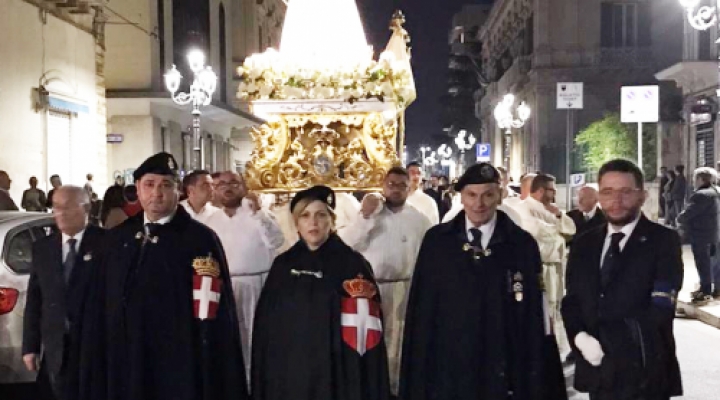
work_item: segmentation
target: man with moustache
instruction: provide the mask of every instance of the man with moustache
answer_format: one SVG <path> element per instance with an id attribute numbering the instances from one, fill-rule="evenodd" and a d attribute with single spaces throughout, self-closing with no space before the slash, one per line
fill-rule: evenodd
<path id="1" fill-rule="evenodd" d="M 41 392 L 49 388 L 53 394 L 42 396 L 59 400 L 75 400 L 77 396 L 78 373 L 79 325 L 84 308 L 89 277 L 98 266 L 99 254 L 104 233 L 103 229 L 88 225 L 90 206 L 90 199 L 85 189 L 75 186 L 63 186 L 56 189 L 53 198 L 53 212 L 58 231 L 37 240 L 33 245 L 32 253 L 33 267 L 28 286 L 23 333 L 23 360 L 28 371 L 39 371 L 38 381 Z"/>
<path id="2" fill-rule="evenodd" d="M 177 163 L 169 153 L 158 153 L 145 161 L 134 173 L 139 199 L 144 211 L 108 232 L 102 266 L 92 281 L 90 304 L 95 306 L 84 313 L 79 400 L 245 400 L 248 395 L 231 283 L 223 249 L 216 235 L 206 226 L 194 220 L 178 203 Z"/>
<path id="3" fill-rule="evenodd" d="M 364 256 L 373 268 L 375 279 L 378 284 L 382 301 L 382 313 L 384 317 L 384 335 L 388 353 L 391 388 L 392 394 L 397 395 L 400 364 L 400 357 L 403 327 L 405 322 L 405 306 L 417 255 L 425 233 L 432 226 L 428 218 L 406 202 L 410 189 L 409 175 L 403 167 L 394 167 L 389 170 L 384 180 L 382 194 L 372 193 L 366 195 L 361 204 L 361 209 L 353 224 L 339 234 L 344 242 Z"/>
<path id="4" fill-rule="evenodd" d="M 465 209 L 451 221 L 431 228 L 423 239 L 412 281 L 408 303 L 402 355 L 400 398 L 407 400 L 453 399 L 458 400 L 560 400 L 566 398 L 566 391 L 555 340 L 548 332 L 543 311 L 543 296 L 539 281 L 542 265 L 537 244 L 533 238 L 510 220 L 506 214 L 496 209 L 501 197 L 500 176 L 490 164 L 480 163 L 470 167 L 456 184 Z"/>
<path id="5" fill-rule="evenodd" d="M 243 177 L 234 172 L 226 171 L 219 176 L 217 187 L 222 197 L 220 198 L 223 208 L 208 218 L 205 223 L 218 234 L 225 250 L 229 267 L 242 341 L 246 369 L 249 373 L 254 315 L 260 294 L 277 251 L 284 243 L 285 239 L 281 229 L 272 214 L 262 209 L 258 195 L 247 190 Z"/>
<path id="6" fill-rule="evenodd" d="M 590 393 L 591 400 L 663 400 L 682 395 L 681 377 L 675 351 L 673 327 L 677 294 L 682 285 L 683 271 L 680 240 L 675 231 L 650 221 L 642 214 L 641 208 L 647 197 L 643 184 L 643 175 L 640 169 L 630 161 L 618 159 L 606 163 L 600 169 L 598 178 L 600 203 L 609 223 L 576 238 L 570 251 L 567 273 L 567 294 L 562 303 L 562 313 L 567 333 L 577 357 L 574 386 L 577 390 Z"/>

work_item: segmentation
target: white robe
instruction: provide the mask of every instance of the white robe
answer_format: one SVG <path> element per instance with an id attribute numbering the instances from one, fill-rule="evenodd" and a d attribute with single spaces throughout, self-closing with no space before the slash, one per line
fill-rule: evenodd
<path id="1" fill-rule="evenodd" d="M 180 201 L 180 203 L 190 215 L 194 219 L 204 224 L 207 224 L 207 219 L 216 212 L 218 212 L 220 209 L 214 206 L 208 202 L 199 213 L 196 213 L 192 207 L 187 200 Z"/>
<path id="2" fill-rule="evenodd" d="M 434 225 L 438 224 L 440 220 L 438 206 L 434 199 L 425 193 L 421 189 L 417 189 L 407 197 L 407 203 L 409 203 L 428 218 L 430 222 Z"/>
<path id="3" fill-rule="evenodd" d="M 244 206 L 239 208 L 234 216 L 230 218 L 222 209 L 215 213 L 208 219 L 206 224 L 216 232 L 220 239 L 224 249 L 229 267 L 240 328 L 242 349 L 247 373 L 250 370 L 252 331 L 255 309 L 264 283 L 277 251 L 283 244 L 285 239 L 279 226 L 272 215 L 267 210 L 261 210 L 253 214 L 251 210 Z"/>
<path id="4" fill-rule="evenodd" d="M 575 235 L 576 227 L 572 219 L 562 212 L 560 218 L 547 210 L 542 203 L 531 197 L 527 197 L 519 203 L 516 209 L 521 215 L 524 229 L 534 237 L 538 244 L 543 264 L 543 281 L 549 309 L 549 314 L 552 319 L 556 338 L 561 355 L 566 356 L 570 349 L 560 312 L 560 304 L 564 294 L 564 288 L 566 256 L 566 236 Z"/>
<path id="5" fill-rule="evenodd" d="M 384 321 L 384 333 L 388 355 L 392 393 L 397 395 L 401 359 L 402 339 L 409 288 L 419 250 L 426 231 L 432 226 L 428 218 L 408 203 L 399 212 L 393 212 L 382 204 L 368 220 L 358 213 L 352 224 L 339 233 L 344 242 L 364 256 L 372 266 L 380 291 Z"/>

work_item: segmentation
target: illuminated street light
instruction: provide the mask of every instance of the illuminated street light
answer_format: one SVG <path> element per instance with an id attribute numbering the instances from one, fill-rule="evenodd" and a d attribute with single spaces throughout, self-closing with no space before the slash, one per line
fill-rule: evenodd
<path id="1" fill-rule="evenodd" d="M 476 138 L 473 134 L 468 135 L 466 130 L 460 130 L 457 136 L 454 141 L 460 152 L 459 167 L 458 175 L 460 175 L 464 172 L 465 160 L 465 151 L 472 149 L 476 142 Z"/>
<path id="2" fill-rule="evenodd" d="M 505 166 L 509 171 L 510 167 L 510 153 L 512 137 L 512 129 L 518 129 L 523 127 L 531 114 L 530 108 L 523 102 L 517 107 L 515 111 L 517 118 L 515 116 L 512 109 L 515 102 L 515 96 L 511 94 L 506 94 L 501 102 L 495 107 L 494 114 L 498 128 L 505 130 L 504 149 L 504 154 Z"/>
<path id="3" fill-rule="evenodd" d="M 172 100 L 179 105 L 186 105 L 192 103 L 193 131 L 193 142 L 194 158 L 193 163 L 195 169 L 203 169 L 205 164 L 204 155 L 201 151 L 201 136 L 200 125 L 201 107 L 210 105 L 212 100 L 212 96 L 216 89 L 217 85 L 217 77 L 210 67 L 205 65 L 205 56 L 201 50 L 191 50 L 187 56 L 187 60 L 194 77 L 189 93 L 182 92 L 178 93 L 179 88 L 183 77 L 175 65 L 164 75 L 166 87 L 170 91 Z"/>

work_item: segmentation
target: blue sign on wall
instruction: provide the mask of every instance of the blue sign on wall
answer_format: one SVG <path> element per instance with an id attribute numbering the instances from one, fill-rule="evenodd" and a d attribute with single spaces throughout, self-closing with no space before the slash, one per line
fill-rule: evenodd
<path id="1" fill-rule="evenodd" d="M 489 162 L 491 159 L 491 143 L 477 143 L 476 146 L 476 162 Z"/>

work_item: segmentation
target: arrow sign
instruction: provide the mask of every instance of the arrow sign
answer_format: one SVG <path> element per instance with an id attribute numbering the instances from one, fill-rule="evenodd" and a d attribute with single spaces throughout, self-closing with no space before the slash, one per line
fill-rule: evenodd
<path id="1" fill-rule="evenodd" d="M 557 109 L 583 109 L 583 83 L 576 82 L 572 83 L 563 82 L 557 84 Z"/>

